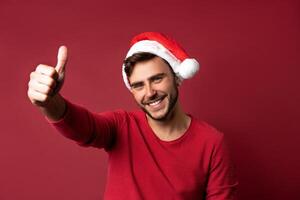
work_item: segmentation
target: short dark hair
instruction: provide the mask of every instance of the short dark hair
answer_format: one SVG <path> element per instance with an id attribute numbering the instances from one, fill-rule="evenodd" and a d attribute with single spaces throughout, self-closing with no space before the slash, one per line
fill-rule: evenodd
<path id="1" fill-rule="evenodd" d="M 157 55 L 147 52 L 138 52 L 129 57 L 125 59 L 123 63 L 125 67 L 124 70 L 126 74 L 127 77 L 130 77 L 132 73 L 134 67 L 137 63 L 150 60 L 156 57 L 158 57 Z M 170 68 L 173 73 L 174 73 L 172 68 L 168 62 L 162 58 L 162 59 Z"/>

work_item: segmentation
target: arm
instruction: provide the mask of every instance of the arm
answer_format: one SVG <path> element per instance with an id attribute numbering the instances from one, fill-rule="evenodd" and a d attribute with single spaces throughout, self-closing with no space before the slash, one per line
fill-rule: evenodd
<path id="1" fill-rule="evenodd" d="M 116 120 L 116 115 L 109 113 L 99 115 L 88 111 L 88 110 L 80 106 L 73 104 L 62 97 L 59 93 L 59 91 L 62 87 L 65 75 L 65 68 L 67 61 L 67 49 L 64 45 L 59 48 L 57 59 L 57 63 L 55 67 L 41 64 L 36 67 L 35 71 L 30 74 L 30 80 L 28 86 L 28 96 L 32 104 L 36 106 L 43 114 L 50 123 L 60 132 L 67 137 L 76 141 L 81 145 L 87 146 L 88 145 L 108 148 L 112 143 L 115 134 L 118 120 Z"/>
<path id="2" fill-rule="evenodd" d="M 105 150 L 109 150 L 109 149 L 114 143 L 116 136 L 117 129 L 118 125 L 122 120 L 122 118 L 118 112 L 114 112 L 94 113 L 79 105 L 72 103 L 66 99 L 64 99 L 66 106 L 66 111 L 64 115 L 60 120 L 56 121 L 52 121 L 46 117 L 49 123 L 59 132 L 66 137 L 77 142 L 80 146 L 91 146 L 99 148 L 105 148 Z"/>
<path id="3" fill-rule="evenodd" d="M 216 145 L 213 152 L 207 186 L 206 196 L 206 200 L 236 200 L 237 196 L 236 191 L 238 183 L 236 176 L 235 177 L 234 167 L 230 159 L 228 149 L 225 143 L 224 138 L 222 133 L 222 136 Z"/>

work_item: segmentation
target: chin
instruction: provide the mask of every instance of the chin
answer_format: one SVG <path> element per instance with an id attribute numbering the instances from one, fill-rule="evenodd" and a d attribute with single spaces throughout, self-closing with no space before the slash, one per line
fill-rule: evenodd
<path id="1" fill-rule="evenodd" d="M 147 113 L 148 116 L 155 120 L 161 121 L 165 121 L 163 120 L 167 119 L 167 114 L 153 114 Z"/>
<path id="2" fill-rule="evenodd" d="M 170 118 L 171 115 L 172 117 L 172 110 L 169 108 L 168 108 L 165 110 L 163 110 L 155 112 L 151 112 L 146 109 L 143 106 L 142 109 L 151 119 L 159 121 L 164 121 Z"/>

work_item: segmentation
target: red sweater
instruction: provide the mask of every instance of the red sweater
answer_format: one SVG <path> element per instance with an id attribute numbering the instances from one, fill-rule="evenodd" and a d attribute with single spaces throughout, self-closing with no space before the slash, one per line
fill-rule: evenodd
<path id="1" fill-rule="evenodd" d="M 162 141 L 156 136 L 148 124 L 145 114 L 141 111 L 129 112 L 121 110 L 112 112 L 98 113 L 93 113 L 80 106 L 71 103 L 67 100 L 67 111 L 63 119 L 57 122 L 50 122 L 55 128 L 65 136 L 76 141 L 81 145 L 102 148 L 107 152 L 109 156 L 108 177 L 105 192 L 104 199 L 109 200 L 139 200 L 143 199 L 148 200 L 194 200 L 198 199 L 215 200 L 230 200 L 235 199 L 237 183 L 224 141 L 223 134 L 219 132 L 204 122 L 198 120 L 191 116 L 192 121 L 187 131 L 178 139 L 171 141 Z"/>

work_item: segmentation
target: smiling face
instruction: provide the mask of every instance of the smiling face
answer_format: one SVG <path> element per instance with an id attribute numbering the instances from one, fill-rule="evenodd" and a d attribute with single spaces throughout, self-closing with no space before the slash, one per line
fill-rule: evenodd
<path id="1" fill-rule="evenodd" d="M 176 78 L 167 63 L 159 57 L 154 58 L 146 61 L 136 63 L 131 74 L 129 78 L 129 82 L 131 87 L 131 92 L 134 98 L 143 111 L 150 117 L 155 120 L 163 121 L 168 119 L 172 114 L 177 104 L 178 94 L 178 90 L 176 82 Z"/>

